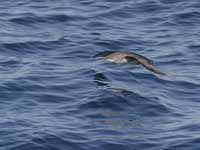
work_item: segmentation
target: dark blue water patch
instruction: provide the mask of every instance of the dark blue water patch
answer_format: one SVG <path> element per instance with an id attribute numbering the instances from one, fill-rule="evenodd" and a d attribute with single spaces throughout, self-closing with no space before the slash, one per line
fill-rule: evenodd
<path id="1" fill-rule="evenodd" d="M 168 59 L 164 59 L 161 63 L 160 61 L 159 64 L 162 65 L 175 64 L 180 65 L 184 63 L 184 61 L 182 60 L 173 60 L 169 61 Z"/>
<path id="2" fill-rule="evenodd" d="M 135 8 L 136 12 L 149 13 L 154 13 L 159 12 L 159 13 L 165 10 L 166 9 L 168 9 L 168 7 L 161 5 L 157 2 L 155 1 L 146 1 L 142 3 L 140 3 L 137 5 L 135 5 Z"/>
<path id="3" fill-rule="evenodd" d="M 200 49 L 200 45 L 196 44 L 198 45 L 190 45 L 189 48 L 192 49 L 198 49 L 196 50 Z"/>
<path id="4" fill-rule="evenodd" d="M 172 142 L 174 143 L 170 144 L 171 145 L 167 148 L 165 149 L 167 150 L 171 148 L 176 149 L 181 149 L 186 150 L 191 149 L 191 147 L 199 149 L 197 148 L 199 148 L 198 141 L 199 143 L 199 138 L 197 138 L 193 140 L 189 139 L 185 140 L 181 140 L 177 142 Z"/>
<path id="5" fill-rule="evenodd" d="M 106 41 L 102 41 L 100 42 L 96 42 L 94 43 L 95 45 L 107 48 L 112 49 L 119 49 L 121 46 L 121 44 L 117 42 L 113 42 L 111 43 L 107 41 L 105 42 Z M 112 44 L 115 43 L 117 44 Z"/>
<path id="6" fill-rule="evenodd" d="M 52 15 L 40 17 L 32 14 L 33 15 L 29 15 L 25 14 L 25 16 L 22 14 L 21 13 L 22 16 L 10 19 L 9 21 L 13 22 L 14 23 L 25 25 L 41 24 L 48 23 L 60 23 L 75 21 L 79 21 L 83 19 L 79 16 L 68 16 L 64 14 Z"/>
<path id="7" fill-rule="evenodd" d="M 177 24 L 187 26 L 185 25 L 190 26 L 197 25 L 200 20 L 199 21 L 200 12 L 196 11 L 191 11 L 193 12 L 189 11 L 191 12 L 186 12 L 174 15 L 173 16 L 173 22 L 176 22 Z"/>
<path id="8" fill-rule="evenodd" d="M 11 68 L 12 71 L 14 66 L 14 69 L 16 66 L 16 68 L 21 66 L 25 64 L 20 60 L 12 59 L 11 59 L 9 60 L 8 60 L 0 62 L 2 70 L 3 72 L 3 68 L 4 70 L 6 66 L 7 70 L 9 68 Z"/>
<path id="9" fill-rule="evenodd" d="M 11 21 L 15 23 L 22 24 L 27 24 L 27 22 L 31 24 L 40 22 L 41 23 L 47 22 L 44 20 L 46 19 L 42 19 L 35 17 L 27 17 L 21 18 L 22 17 L 18 18 L 14 18 L 9 21 Z"/>
<path id="10" fill-rule="evenodd" d="M 120 20 L 126 18 L 131 18 L 132 16 L 133 10 L 127 7 L 126 10 L 128 11 L 122 11 L 124 10 L 123 6 L 122 8 L 116 9 L 111 9 L 110 11 L 106 11 L 100 14 L 98 14 L 98 18 L 105 18 L 103 19 L 107 18 L 108 15 L 110 17 L 114 20 Z"/>
<path id="11" fill-rule="evenodd" d="M 177 53 L 168 54 L 162 55 L 164 56 L 159 56 L 158 59 L 160 60 L 174 58 L 176 60 L 178 58 L 183 56 L 183 53 L 179 52 L 175 52 Z M 167 63 L 167 62 L 166 61 L 166 63 Z"/>
<path id="12" fill-rule="evenodd" d="M 80 105 L 81 103 L 80 108 L 95 109 L 94 108 L 98 109 L 99 108 L 108 108 L 116 110 L 122 110 L 121 105 L 127 105 L 128 107 L 129 103 L 125 98 L 124 98 L 120 96 L 114 96 L 114 98 L 112 93 L 107 93 L 110 91 L 106 92 L 108 91 L 103 91 L 100 93 L 98 93 L 92 96 L 87 98 L 84 102 L 84 100 L 80 103 Z M 99 98 L 100 96 L 101 94 L 101 98 Z M 81 110 L 83 109 L 79 109 Z"/>
<path id="13" fill-rule="evenodd" d="M 74 149 L 78 149 L 77 148 L 82 150 L 90 148 L 90 146 L 85 145 L 87 144 L 81 143 L 70 141 L 66 141 L 61 138 L 58 136 L 51 134 L 44 134 L 43 136 L 39 137 L 31 137 L 33 138 L 29 141 L 28 141 L 25 143 L 22 142 L 18 144 L 15 146 L 8 148 L 12 150 L 17 149 L 24 149 L 22 150 L 29 149 L 33 150 L 36 149 L 43 149 L 58 150 L 62 150 L 66 149 L 66 148 L 70 150 Z"/>
<path id="14" fill-rule="evenodd" d="M 49 51 L 51 49 L 55 49 L 55 47 L 58 48 L 58 46 L 68 41 L 69 40 L 66 40 L 62 38 L 54 41 L 45 41 L 47 42 L 39 41 L 29 42 L 11 43 L 7 43 L 1 44 L 1 47 L 5 50 L 3 51 L 9 50 L 7 51 L 12 51 L 17 52 L 22 54 L 23 52 L 24 54 L 31 53 L 38 53 L 38 50 L 41 54 L 41 52 L 47 50 Z"/>
<path id="15" fill-rule="evenodd" d="M 185 2 L 188 2 L 185 0 L 179 0 L 175 1 L 171 0 L 160 0 L 161 3 L 168 4 L 177 4 Z"/>
<path id="16" fill-rule="evenodd" d="M 92 21 L 94 22 L 89 22 L 86 27 L 88 27 L 89 30 L 93 29 L 91 30 L 96 30 L 100 31 L 103 30 L 107 30 L 108 28 L 112 28 L 112 26 L 104 23 L 105 22 L 97 21 Z M 97 35 L 99 34 L 101 33 L 97 33 Z"/>
<path id="17" fill-rule="evenodd" d="M 106 41 L 101 39 L 101 41 L 96 41 L 94 44 L 98 46 L 102 47 L 106 50 L 103 51 L 116 50 L 114 51 L 119 50 L 125 50 L 127 49 L 123 47 L 126 47 L 122 45 L 133 45 L 135 46 L 134 49 L 141 49 L 142 47 L 141 43 L 149 44 L 152 42 L 147 42 L 139 39 L 135 40 L 134 39 L 133 37 L 127 38 L 129 37 L 125 37 L 121 40 L 111 40 L 107 39 Z M 131 47 L 130 49 L 132 49 Z"/>
<path id="18" fill-rule="evenodd" d="M 168 19 L 164 18 L 156 17 L 152 18 L 154 17 L 150 18 L 145 18 L 144 21 L 140 21 L 140 23 L 142 23 L 144 25 L 149 25 L 153 26 L 154 24 L 154 26 L 158 24 L 160 24 Z"/>
<path id="19" fill-rule="evenodd" d="M 174 112 L 173 111 L 169 106 L 159 103 L 160 99 L 156 97 L 142 97 L 136 93 L 130 92 L 123 92 L 123 90 L 119 90 L 122 92 L 116 92 L 116 93 L 109 90 L 102 93 L 102 94 L 106 96 L 100 96 L 103 98 L 98 98 L 99 96 L 99 94 L 86 99 L 92 99 L 90 100 L 85 102 L 83 101 L 80 108 L 87 108 L 87 110 L 94 109 L 111 109 L 117 111 L 121 111 L 125 109 L 123 109 L 126 105 L 126 108 L 133 109 L 133 112 L 137 113 L 138 115 L 142 115 L 152 117 L 150 116 L 168 115 Z M 140 112 L 139 110 L 144 110 Z M 114 91 L 117 90 L 116 88 Z"/>
<path id="20" fill-rule="evenodd" d="M 196 9 L 200 8 L 200 3 L 198 1 L 194 1 L 196 2 L 191 3 L 191 8 L 198 8 Z"/>
<path id="21" fill-rule="evenodd" d="M 42 103 L 40 104 L 45 103 L 51 104 L 49 103 L 53 104 L 54 102 L 55 104 L 62 103 L 62 104 L 72 102 L 70 101 L 74 101 L 74 99 L 68 96 L 64 96 L 64 95 L 62 96 L 61 94 L 57 95 L 49 93 L 45 94 L 44 93 L 42 94 L 38 92 L 37 94 L 35 91 L 35 94 L 31 94 L 31 95 L 29 93 L 29 96 L 33 96 L 35 97 L 35 100 L 33 100 L 37 102 L 35 103 Z"/>

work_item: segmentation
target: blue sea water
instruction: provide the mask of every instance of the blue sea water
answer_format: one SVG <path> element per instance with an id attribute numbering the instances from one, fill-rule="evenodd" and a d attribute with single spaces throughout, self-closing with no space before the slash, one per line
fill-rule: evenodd
<path id="1" fill-rule="evenodd" d="M 0 2 L 0 150 L 195 150 L 200 149 L 200 30 L 200 0 L 56 0 L 8 0 Z M 146 70 L 141 66 L 122 65 L 105 62 L 102 58 L 93 58 L 96 54 L 111 50 L 121 50 L 139 53 L 153 60 L 158 68 L 169 75 L 167 76 L 158 76 Z"/>

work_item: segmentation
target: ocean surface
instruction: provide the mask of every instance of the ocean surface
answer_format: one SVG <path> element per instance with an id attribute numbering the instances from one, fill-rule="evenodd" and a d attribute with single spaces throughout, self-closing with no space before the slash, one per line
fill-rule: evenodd
<path id="1" fill-rule="evenodd" d="M 196 150 L 200 149 L 200 0 L 195 0 L 8 0 L 0 2 L 0 150 Z M 152 59 L 159 70 L 169 74 L 165 76 L 156 75 L 139 65 L 127 64 L 114 64 L 106 61 L 102 58 L 93 57 L 101 52 L 116 50 L 134 52 Z"/>

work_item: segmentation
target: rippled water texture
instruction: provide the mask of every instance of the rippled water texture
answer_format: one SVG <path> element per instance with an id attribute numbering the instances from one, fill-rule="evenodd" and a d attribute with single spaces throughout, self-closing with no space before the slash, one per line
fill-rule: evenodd
<path id="1" fill-rule="evenodd" d="M 200 61 L 200 0 L 59 0 L 55 1 L 51 0 L 8 0 L 0 2 L 0 138 L 0 149 L 5 150 L 134 150 L 196 150 L 200 148 Z M 141 66 L 114 64 L 107 62 L 101 58 L 92 57 L 98 53 L 111 50 L 124 50 L 141 54 L 153 60 L 158 68 L 169 75 L 167 76 L 158 76 L 146 70 Z"/>

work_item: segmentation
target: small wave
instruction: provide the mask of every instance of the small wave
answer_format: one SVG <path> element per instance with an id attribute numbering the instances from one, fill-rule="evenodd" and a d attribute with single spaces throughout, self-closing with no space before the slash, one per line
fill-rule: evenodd
<path id="1" fill-rule="evenodd" d="M 10 43 L 5 43 L 1 44 L 1 46 L 6 52 L 6 50 L 10 50 L 22 53 L 36 53 L 37 51 L 41 51 L 53 49 L 66 42 L 68 40 L 66 40 L 62 38 L 60 38 L 60 39 L 48 41 L 31 41 Z"/>
<path id="2" fill-rule="evenodd" d="M 29 15 L 25 14 L 22 14 L 18 17 L 12 18 L 8 21 L 10 21 L 14 23 L 25 25 L 30 25 L 42 23 L 60 23 L 65 22 L 78 21 L 83 20 L 83 18 L 79 16 L 69 16 L 65 14 L 50 15 L 42 16 L 38 16 L 33 14 Z"/>
<path id="3" fill-rule="evenodd" d="M 198 22 L 200 22 L 200 12 L 196 11 L 188 11 L 190 12 L 185 12 L 174 14 L 173 14 L 172 18 L 173 16 L 173 22 L 174 22 L 180 25 L 197 25 Z"/>

